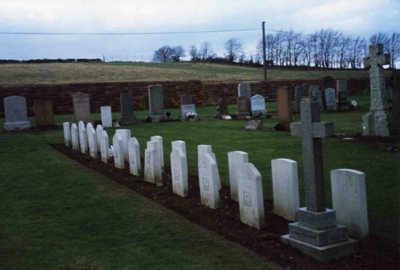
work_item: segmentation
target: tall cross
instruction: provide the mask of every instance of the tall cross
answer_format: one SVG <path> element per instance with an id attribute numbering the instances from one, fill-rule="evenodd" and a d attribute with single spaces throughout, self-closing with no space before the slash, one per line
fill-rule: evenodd
<path id="1" fill-rule="evenodd" d="M 366 68 L 370 67 L 369 73 L 370 73 L 371 96 L 371 100 L 370 111 L 384 111 L 387 107 L 387 94 L 385 77 L 384 70 L 382 67 L 382 65 L 390 64 L 390 54 L 383 54 L 383 44 L 375 44 L 369 46 L 369 57 L 364 58 L 364 67 Z"/>
<path id="2" fill-rule="evenodd" d="M 332 136 L 334 133 L 333 123 L 320 122 L 320 106 L 318 101 L 309 101 L 304 100 L 300 103 L 301 117 L 301 122 L 290 123 L 291 136 L 302 137 L 303 161 L 304 175 L 305 179 L 306 199 L 306 206 L 309 211 L 320 212 L 325 210 L 325 200 L 323 174 L 322 151 L 322 144 L 321 139 L 327 137 Z"/>

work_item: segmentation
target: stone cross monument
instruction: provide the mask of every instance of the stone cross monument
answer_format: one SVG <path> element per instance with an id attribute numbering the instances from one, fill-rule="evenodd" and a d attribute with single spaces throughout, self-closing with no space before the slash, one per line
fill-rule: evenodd
<path id="1" fill-rule="evenodd" d="M 334 135 L 333 123 L 328 123 L 320 122 L 320 106 L 318 101 L 303 101 L 300 104 L 302 122 L 291 123 L 290 127 L 292 136 L 302 137 L 303 160 L 306 195 L 306 207 L 300 208 L 298 215 L 298 222 L 289 224 L 289 234 L 282 236 L 281 240 L 286 243 L 301 250 L 303 252 L 322 262 L 328 262 L 344 256 L 352 255 L 358 251 L 358 241 L 348 238 L 346 227 L 336 223 L 336 214 L 334 210 L 325 208 L 324 182 L 323 177 L 322 154 L 322 144 L 321 139 Z"/>
<path id="2" fill-rule="evenodd" d="M 375 44 L 369 46 L 369 50 L 370 56 L 365 58 L 364 59 L 364 67 L 370 67 L 370 71 L 371 99 L 370 112 L 369 112 L 363 116 L 363 136 L 389 136 L 389 133 L 386 109 L 387 110 L 388 106 L 387 102 L 389 98 L 387 89 L 386 88 L 385 73 L 381 65 L 390 64 L 390 54 L 383 54 L 383 44 Z"/>

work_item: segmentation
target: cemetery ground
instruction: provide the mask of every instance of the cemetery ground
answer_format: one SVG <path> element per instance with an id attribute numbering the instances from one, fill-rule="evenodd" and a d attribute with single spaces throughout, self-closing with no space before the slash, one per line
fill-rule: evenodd
<path id="1" fill-rule="evenodd" d="M 245 121 L 202 121 L 194 123 L 171 122 L 127 126 L 140 143 L 142 157 L 146 143 L 152 135 L 161 135 L 164 141 L 164 156 L 167 167 L 163 183 L 169 181 L 169 155 L 171 151 L 171 140 L 182 140 L 186 142 L 189 174 L 189 197 L 184 199 L 173 195 L 170 186 L 159 188 L 142 182 L 140 177 L 128 176 L 127 170 L 119 170 L 95 160 L 86 155 L 64 148 L 62 127 L 56 130 L 0 133 L 0 208 L 2 215 L 0 222 L 0 268 L 9 269 L 116 269 L 280 269 L 280 266 L 292 269 L 399 269 L 399 233 L 400 155 L 387 151 L 387 146 L 337 138 L 323 139 L 323 166 L 327 207 L 331 208 L 330 171 L 339 168 L 350 168 L 364 172 L 366 176 L 368 210 L 371 238 L 360 243 L 360 251 L 355 255 L 327 264 L 322 264 L 294 249 L 281 244 L 279 236 L 287 233 L 288 222 L 272 214 L 271 159 L 288 158 L 298 162 L 301 206 L 305 205 L 301 140 L 283 132 L 275 132 L 272 128 L 277 119 L 263 119 L 265 131 L 244 131 Z M 249 153 L 249 160 L 261 172 L 266 210 L 266 228 L 260 231 L 240 223 L 237 204 L 229 200 L 228 152 L 237 150 Z M 216 156 L 223 188 L 221 192 L 222 208 L 217 210 L 211 210 L 200 205 L 197 182 L 197 147 L 200 143 L 211 145 Z M 361 116 L 369 109 L 369 94 L 349 96 L 359 103 L 359 109 L 343 113 L 321 113 L 321 121 L 334 122 L 336 133 L 344 133 L 353 137 L 357 133 L 361 133 Z M 215 115 L 215 106 L 195 108 L 200 116 Z M 73 121 L 73 115 L 56 115 L 56 125 Z M 141 120 L 147 115 L 147 111 L 136 111 L 136 116 Z M 270 113 L 276 110 L 276 103 L 266 103 Z M 180 114 L 179 109 L 170 109 L 173 118 Z M 100 114 L 91 114 L 92 120 L 100 120 Z M 236 112 L 236 105 L 229 105 L 229 112 Z M 73 156 L 75 160 L 55 150 L 51 145 L 68 155 Z M 106 128 L 109 134 L 113 134 L 116 128 Z M 118 120 L 119 114 L 114 112 L 113 118 Z M 299 115 L 295 113 L 296 121 L 300 120 Z M 35 125 L 34 118 L 30 118 L 31 124 Z"/>
<path id="2" fill-rule="evenodd" d="M 234 66 L 215 64 L 186 62 L 170 63 L 157 63 L 121 62 L 119 63 L 62 63 L 40 64 L 6 64 L 0 65 L 0 81 L 4 84 L 20 85 L 21 84 L 57 84 L 93 82 L 118 82 L 141 81 L 163 81 L 186 80 L 217 81 L 257 81 L 263 78 L 263 69 L 261 68 Z M 328 75 L 338 78 L 356 78 L 369 77 L 368 70 L 298 70 L 280 69 L 275 67 L 268 69 L 268 79 L 272 80 L 285 79 L 289 80 L 294 79 L 318 79 Z"/>

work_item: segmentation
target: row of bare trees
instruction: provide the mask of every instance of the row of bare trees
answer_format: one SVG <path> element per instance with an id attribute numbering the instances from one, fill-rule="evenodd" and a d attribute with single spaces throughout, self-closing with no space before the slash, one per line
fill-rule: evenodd
<path id="1" fill-rule="evenodd" d="M 270 34 L 266 35 L 266 59 L 273 62 L 276 66 L 300 66 L 330 68 L 363 68 L 363 58 L 369 55 L 368 47 L 370 44 L 383 43 L 385 52 L 391 54 L 391 67 L 395 68 L 395 64 L 400 60 L 400 33 L 395 32 L 391 34 L 380 32 L 375 33 L 368 39 L 346 35 L 341 32 L 329 29 L 322 29 L 310 35 L 305 35 L 292 31 L 279 31 L 274 34 Z M 262 40 L 261 38 L 256 47 L 256 53 L 253 55 L 245 53 L 242 42 L 236 38 L 230 38 L 224 45 L 225 52 L 224 57 L 218 57 L 214 52 L 211 45 L 208 41 L 202 42 L 198 48 L 196 45 L 191 45 L 188 52 L 191 61 L 205 61 L 218 60 L 230 63 L 234 62 L 252 64 L 263 64 L 263 55 Z M 166 45 L 154 52 L 153 61 L 162 62 L 180 61 L 181 58 L 186 56 L 186 52 L 182 46 L 170 47 Z"/>

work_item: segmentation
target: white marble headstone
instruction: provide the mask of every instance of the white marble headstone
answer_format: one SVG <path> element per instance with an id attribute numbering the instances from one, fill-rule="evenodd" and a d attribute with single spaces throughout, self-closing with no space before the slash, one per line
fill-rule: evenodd
<path id="1" fill-rule="evenodd" d="M 148 141 L 147 144 L 147 148 L 145 154 L 145 181 L 156 184 L 156 186 L 163 186 L 162 177 L 161 164 L 159 155 L 158 150 L 158 142 L 152 141 Z"/>
<path id="2" fill-rule="evenodd" d="M 102 125 L 104 128 L 108 127 L 112 127 L 112 114 L 111 107 L 109 106 L 102 106 L 101 109 L 101 117 Z"/>
<path id="3" fill-rule="evenodd" d="M 206 154 L 202 155 L 200 159 L 199 166 L 199 181 L 201 201 L 202 204 L 210 208 L 215 209 L 219 207 L 220 200 L 219 195 L 218 181 L 217 168 L 217 164 L 213 158 L 210 154 L 206 153 Z"/>
<path id="4" fill-rule="evenodd" d="M 243 173 L 243 166 L 250 161 L 248 161 L 248 154 L 244 152 L 240 151 L 234 151 L 228 153 L 229 172 L 230 184 L 231 199 L 232 199 L 238 202 L 239 201 L 238 192 L 238 187 L 239 175 Z"/>
<path id="5" fill-rule="evenodd" d="M 79 139 L 80 145 L 80 149 L 82 153 L 87 154 L 88 152 L 88 151 L 87 132 L 83 121 L 79 121 L 78 125 Z"/>
<path id="6" fill-rule="evenodd" d="M 172 141 L 172 149 L 174 149 L 176 147 L 182 148 L 181 149 L 186 156 L 186 146 L 185 142 L 180 140 L 175 140 L 177 141 Z"/>
<path id="7" fill-rule="evenodd" d="M 101 154 L 101 156 L 102 162 L 107 163 L 109 158 L 109 138 L 107 132 L 104 130 L 103 129 L 100 141 L 101 149 L 100 148 Z"/>
<path id="8" fill-rule="evenodd" d="M 216 157 L 214 153 L 212 153 L 212 146 L 208 145 L 198 145 L 198 163 L 199 169 L 201 165 L 200 162 L 201 159 L 204 154 L 210 154 L 211 156 L 214 160 L 217 165 L 217 162 Z M 221 189 L 221 182 L 219 174 L 218 166 L 216 167 L 217 173 L 217 183 L 218 189 Z"/>
<path id="9" fill-rule="evenodd" d="M 104 130 L 102 126 L 103 125 L 97 125 L 96 128 L 96 135 L 97 139 L 98 151 L 101 152 L 101 137 L 103 134 L 103 130 Z"/>
<path id="10" fill-rule="evenodd" d="M 123 143 L 123 152 L 125 161 L 128 161 L 129 163 L 128 145 L 129 140 L 131 137 L 131 130 L 129 129 L 117 129 L 116 132 L 118 134 L 121 136 Z"/>
<path id="11" fill-rule="evenodd" d="M 114 159 L 114 163 L 116 168 L 122 169 L 125 167 L 124 156 L 123 142 L 122 138 L 120 134 L 116 133 L 113 138 Z"/>
<path id="12" fill-rule="evenodd" d="M 88 139 L 89 150 L 91 157 L 95 158 L 96 160 L 98 157 L 98 153 L 97 140 L 97 136 L 95 131 L 92 125 L 88 125 L 87 133 Z"/>
<path id="13" fill-rule="evenodd" d="M 79 135 L 77 126 L 74 122 L 71 126 L 71 138 L 72 146 L 73 150 L 79 151 L 80 150 Z"/>
<path id="14" fill-rule="evenodd" d="M 161 136 L 152 136 L 151 139 L 151 141 L 154 141 L 158 143 L 158 152 L 160 160 L 162 172 L 164 172 L 164 157 L 163 144 L 163 140 Z"/>
<path id="15" fill-rule="evenodd" d="M 66 146 L 71 146 L 71 130 L 70 123 L 68 122 L 64 122 L 63 124 L 64 140 Z"/>
<path id="16" fill-rule="evenodd" d="M 170 155 L 171 163 L 172 185 L 173 189 L 173 193 L 177 194 L 178 196 L 185 197 L 188 195 L 188 178 L 187 163 L 186 156 L 180 147 L 175 147 Z"/>
<path id="17" fill-rule="evenodd" d="M 139 176 L 141 175 L 141 165 L 140 152 L 140 148 L 139 143 L 135 137 L 133 137 L 129 139 L 128 146 L 129 160 L 130 168 L 130 172 L 132 175 Z"/>
<path id="18" fill-rule="evenodd" d="M 246 163 L 244 167 L 243 179 L 239 180 L 239 195 L 240 217 L 241 221 L 246 224 L 255 228 L 260 229 L 265 225 L 264 203 L 263 196 L 262 186 L 261 175 L 254 165 L 250 163 Z"/>

